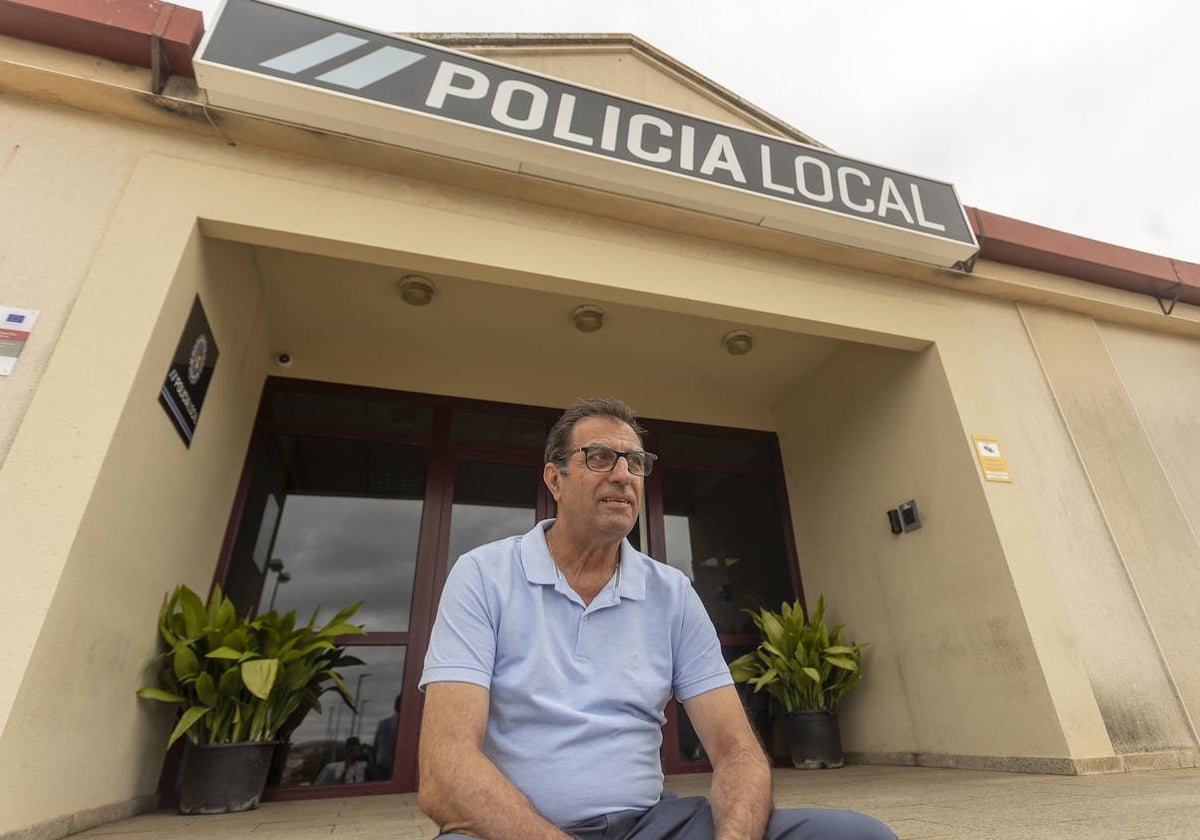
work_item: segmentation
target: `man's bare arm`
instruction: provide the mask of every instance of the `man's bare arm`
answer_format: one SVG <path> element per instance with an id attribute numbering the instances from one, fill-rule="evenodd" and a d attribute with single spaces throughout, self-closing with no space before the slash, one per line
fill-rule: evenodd
<path id="1" fill-rule="evenodd" d="M 770 769 L 769 764 L 750 726 L 736 690 L 731 685 L 704 693 L 684 702 L 684 707 L 714 768 L 710 798 L 715 826 L 715 840 L 761 840 L 772 810 Z"/>
<path id="2" fill-rule="evenodd" d="M 480 750 L 488 718 L 489 691 L 476 685 L 453 682 L 437 682 L 427 685 L 419 747 L 419 782 L 418 801 L 422 811 L 438 824 L 444 833 L 459 833 L 487 840 L 566 840 L 569 836 L 539 815 L 528 800 Z"/>

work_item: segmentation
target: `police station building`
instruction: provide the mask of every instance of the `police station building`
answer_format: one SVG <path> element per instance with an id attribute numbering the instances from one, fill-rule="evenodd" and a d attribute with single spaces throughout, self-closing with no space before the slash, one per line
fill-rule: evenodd
<path id="1" fill-rule="evenodd" d="M 577 397 L 617 395 L 645 417 L 647 448 L 660 456 L 632 542 L 691 577 L 731 658 L 756 643 L 746 608 L 820 596 L 866 650 L 864 684 L 842 707 L 843 742 L 853 762 L 1078 774 L 1195 766 L 1200 705 L 1200 446 L 1200 266 L 1112 246 L 962 205 L 952 184 L 841 155 L 631 36 L 395 36 L 253 0 L 228 0 L 205 32 L 198 12 L 154 0 L 0 0 L 0 629 L 0 836 L 54 837 L 154 807 L 170 786 L 169 709 L 134 698 L 156 646 L 155 619 L 164 594 L 181 582 L 204 594 L 219 583 L 243 610 L 333 611 L 363 599 L 348 649 L 366 663 L 344 672 L 359 711 L 330 702 L 296 731 L 268 796 L 291 798 L 413 791 L 421 700 L 416 684 L 442 580 L 460 552 L 554 515 L 541 479 L 543 438 L 552 420 Z M 668 774 L 708 768 L 687 718 L 670 708 L 662 755 Z M 357 785 L 313 783 L 351 736 L 363 742 L 378 769 Z"/>

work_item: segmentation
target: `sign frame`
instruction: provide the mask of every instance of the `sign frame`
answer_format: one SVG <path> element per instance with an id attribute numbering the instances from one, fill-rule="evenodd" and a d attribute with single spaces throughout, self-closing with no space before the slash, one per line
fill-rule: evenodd
<path id="1" fill-rule="evenodd" d="M 186 447 L 190 448 L 203 405 L 219 356 L 219 350 L 198 293 L 195 297 L 157 398 Z"/>
<path id="2" fill-rule="evenodd" d="M 224 0 L 193 58 L 197 80 L 212 105 L 534 176 L 617 193 L 769 228 L 945 267 L 964 267 L 980 249 L 953 184 L 842 156 L 822 148 L 688 114 L 421 41 L 287 8 L 266 0 Z"/>

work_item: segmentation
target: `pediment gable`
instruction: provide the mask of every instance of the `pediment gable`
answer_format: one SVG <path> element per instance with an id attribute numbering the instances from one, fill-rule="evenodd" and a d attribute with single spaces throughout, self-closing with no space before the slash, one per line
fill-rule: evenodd
<path id="1" fill-rule="evenodd" d="M 745 100 L 679 61 L 630 34 L 551 34 L 407 33 L 412 37 L 507 64 L 674 110 L 823 148 L 823 144 Z"/>

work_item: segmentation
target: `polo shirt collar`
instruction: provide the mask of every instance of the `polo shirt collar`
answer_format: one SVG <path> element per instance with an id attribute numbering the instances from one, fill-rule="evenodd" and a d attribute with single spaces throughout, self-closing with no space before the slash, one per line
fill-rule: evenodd
<path id="1" fill-rule="evenodd" d="M 623 539 L 621 544 L 620 565 L 620 577 L 618 589 L 618 595 L 622 598 L 634 600 L 644 600 L 646 591 L 646 580 L 647 570 L 640 557 L 640 553 L 634 549 L 627 539 Z"/>
<path id="2" fill-rule="evenodd" d="M 556 568 L 546 541 L 545 532 L 554 523 L 555 519 L 548 519 L 537 523 L 523 538 L 521 544 L 521 555 L 522 563 L 527 580 L 532 584 L 554 584 L 556 580 Z"/>
<path id="3" fill-rule="evenodd" d="M 530 584 L 555 586 L 557 578 L 557 570 L 547 544 L 545 533 L 556 520 L 548 519 L 538 523 L 522 538 L 521 557 L 525 576 Z M 627 539 L 623 539 L 620 546 L 621 575 L 617 595 L 622 598 L 644 601 L 646 589 L 646 570 L 641 561 L 639 552 L 633 548 Z"/>

